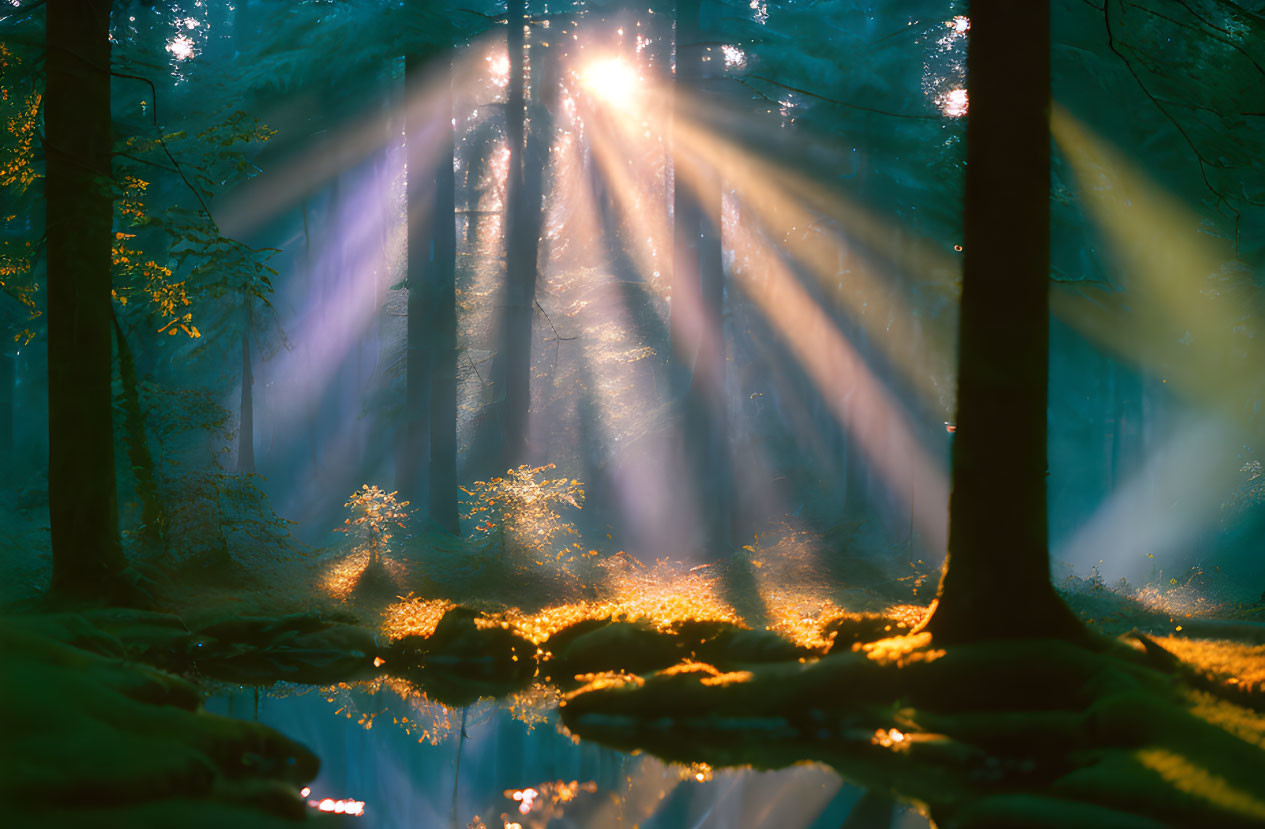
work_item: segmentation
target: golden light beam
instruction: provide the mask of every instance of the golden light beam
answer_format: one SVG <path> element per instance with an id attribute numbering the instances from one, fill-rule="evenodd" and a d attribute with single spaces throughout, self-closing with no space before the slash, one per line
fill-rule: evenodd
<path id="1" fill-rule="evenodd" d="M 788 248 L 854 321 L 868 329 L 896 369 L 925 404 L 947 415 L 952 409 L 959 262 L 919 239 L 897 239 L 891 227 L 841 196 L 718 135 L 692 119 L 677 119 L 672 128 L 679 156 L 687 160 L 676 178 L 695 190 L 703 186 L 702 164 L 711 166 L 739 195 L 742 211 L 754 213 L 773 239 L 794 241 Z M 926 314 L 912 314 L 914 285 L 900 274 L 913 274 L 939 298 Z M 894 262 L 896 271 L 879 271 L 857 242 Z M 822 217 L 837 223 L 841 231 L 822 228 Z"/>
<path id="2" fill-rule="evenodd" d="M 784 260 L 746 224 L 733 241 L 734 252 L 751 263 L 735 276 L 735 282 L 755 301 L 808 373 L 835 417 L 889 487 L 910 508 L 914 522 L 929 550 L 943 550 L 947 541 L 948 478 L 943 462 L 932 457 L 917 440 L 916 432 L 903 408 L 872 372 L 830 318 L 799 283 Z M 759 280 L 751 274 L 763 274 Z"/>
<path id="3" fill-rule="evenodd" d="M 1257 396 L 1262 382 L 1254 334 L 1261 331 L 1259 318 L 1252 310 L 1246 295 L 1251 289 L 1249 275 L 1225 265 L 1234 258 L 1228 243 L 1201 233 L 1199 217 L 1061 107 L 1054 107 L 1051 117 L 1052 134 L 1074 173 L 1082 202 L 1105 236 L 1112 253 L 1125 270 L 1125 292 L 1091 296 L 1074 285 L 1061 286 L 1051 294 L 1052 309 L 1071 326 L 1137 364 L 1162 373 L 1174 390 L 1197 404 L 1212 403 L 1245 426 L 1253 417 L 1244 402 Z"/>

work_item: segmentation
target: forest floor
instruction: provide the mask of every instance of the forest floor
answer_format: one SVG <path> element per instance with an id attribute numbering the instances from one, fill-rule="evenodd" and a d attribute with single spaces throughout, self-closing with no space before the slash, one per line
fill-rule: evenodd
<path id="1" fill-rule="evenodd" d="M 588 557 L 551 567 L 460 544 L 432 550 L 424 561 L 387 557 L 374 565 L 360 552 L 295 565 L 280 581 L 210 585 L 204 577 L 163 582 L 154 611 L 57 606 L 36 598 L 8 604 L 0 625 L 6 659 L 0 714 L 8 743 L 0 786 L 33 825 L 156 824 L 175 814 L 191 825 L 283 826 L 308 812 L 297 788 L 315 774 L 317 758 L 270 729 L 201 712 L 201 691 L 219 681 L 266 686 L 279 680 L 325 687 L 366 683 L 454 708 L 485 697 L 507 698 L 536 717 L 555 708 L 573 734 L 623 749 L 644 749 L 671 761 L 771 768 L 808 760 L 826 762 L 852 781 L 923 804 L 940 826 L 1265 826 L 1265 607 L 1218 601 L 1215 584 L 1201 577 L 1133 592 L 1092 579 L 1066 581 L 1063 596 L 1104 643 L 1095 651 L 1053 641 L 1009 641 L 945 648 L 911 631 L 923 617 L 932 587 L 926 565 L 853 561 L 854 583 L 833 587 L 794 534 L 745 549 L 741 567 L 754 573 L 763 625 L 742 617 L 726 599 L 727 564 L 642 563 L 629 556 Z"/>

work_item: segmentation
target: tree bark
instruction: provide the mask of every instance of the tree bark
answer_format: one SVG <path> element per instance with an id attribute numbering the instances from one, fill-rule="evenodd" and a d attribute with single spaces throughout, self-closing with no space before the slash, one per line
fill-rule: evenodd
<path id="1" fill-rule="evenodd" d="M 74 596 L 116 596 L 124 561 L 119 540 L 111 410 L 111 245 L 112 203 L 108 187 L 111 176 L 111 149 L 109 3 L 102 0 L 58 0 L 46 6 L 46 57 L 47 79 L 45 105 L 48 360 L 49 370 L 49 503 L 53 563 L 52 590 Z"/>
<path id="2" fill-rule="evenodd" d="M 1054 591 L 1050 581 L 1046 507 L 1048 335 L 1050 10 L 1048 0 L 978 0 L 972 3 L 968 64 L 969 111 L 965 203 L 965 252 L 959 335 L 957 428 L 954 443 L 948 556 L 933 613 L 924 628 L 941 641 L 967 641 L 1006 637 L 1086 637 L 1084 629 Z"/>
<path id="3" fill-rule="evenodd" d="M 523 0 L 507 0 L 507 46 L 510 67 L 506 103 L 506 127 L 509 149 L 505 203 L 506 213 L 506 287 L 500 341 L 493 367 L 493 385 L 500 409 L 500 468 L 505 469 L 527 462 L 530 395 L 530 383 L 533 307 L 537 274 L 537 256 L 538 238 L 531 212 L 539 209 L 539 203 L 532 205 L 524 181 L 525 120 L 524 89 L 524 43 L 525 5 Z"/>
<path id="4" fill-rule="evenodd" d="M 405 94 L 407 254 L 406 281 L 408 290 L 407 301 L 405 413 L 403 444 L 396 463 L 397 489 L 417 508 L 427 507 L 431 396 L 430 348 L 433 337 L 431 286 L 437 242 L 435 234 L 439 226 L 436 217 L 439 183 L 432 175 L 431 162 L 426 151 L 427 113 L 418 105 L 424 90 L 424 59 L 409 54 L 405 59 Z"/>
<path id="5" fill-rule="evenodd" d="M 431 384 L 429 422 L 430 463 L 429 468 L 429 509 L 431 522 L 446 533 L 459 534 L 459 514 L 457 498 L 457 347 L 455 174 L 454 170 L 455 134 L 451 119 L 452 103 L 452 71 L 451 56 L 443 57 L 446 89 L 441 107 L 443 136 L 440 147 L 435 179 L 433 243 L 429 279 L 430 330 L 429 371 Z"/>
<path id="6" fill-rule="evenodd" d="M 162 549 L 166 523 L 166 513 L 158 492 L 153 457 L 150 451 L 144 423 L 144 414 L 139 397 L 139 379 L 133 354 L 112 307 L 111 318 L 119 360 L 119 372 L 123 403 L 124 429 L 128 457 L 141 506 L 141 530 L 139 534 L 142 546 L 151 551 Z"/>

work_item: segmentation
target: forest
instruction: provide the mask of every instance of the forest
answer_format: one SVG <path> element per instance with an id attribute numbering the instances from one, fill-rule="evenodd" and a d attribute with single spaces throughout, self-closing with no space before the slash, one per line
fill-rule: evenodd
<path id="1" fill-rule="evenodd" d="M 8 825 L 39 827 L 443 827 L 450 829 L 1265 827 L 1265 2 L 1244 0 L 5 0 L 0 6 L 0 778 Z"/>

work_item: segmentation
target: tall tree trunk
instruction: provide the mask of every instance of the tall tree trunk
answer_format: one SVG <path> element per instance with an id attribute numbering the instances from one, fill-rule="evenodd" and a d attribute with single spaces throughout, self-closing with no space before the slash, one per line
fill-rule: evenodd
<path id="1" fill-rule="evenodd" d="M 66 595 L 117 597 L 124 561 L 119 540 L 111 410 L 111 244 L 112 204 L 108 187 L 111 176 L 111 149 L 109 3 L 98 0 L 58 0 L 46 5 L 46 83 L 45 114 L 49 401 L 49 511 L 53 562 L 52 589 Z"/>
<path id="2" fill-rule="evenodd" d="M 527 462 L 530 395 L 530 380 L 533 310 L 537 272 L 537 248 L 536 223 L 530 215 L 533 208 L 524 181 L 525 117 L 524 94 L 524 43 L 525 7 L 523 0 L 507 0 L 507 47 L 510 67 L 506 103 L 506 126 L 509 148 L 505 205 L 506 211 L 506 290 L 500 341 L 493 367 L 493 387 L 500 401 L 500 465 L 503 469 Z"/>
<path id="3" fill-rule="evenodd" d="M 429 278 L 430 331 L 429 370 L 431 385 L 429 423 L 430 430 L 429 507 L 431 522 L 448 533 L 459 534 L 459 517 L 457 497 L 457 351 L 455 175 L 453 163 L 455 148 L 455 132 L 451 121 L 452 101 L 452 64 L 450 56 L 444 58 L 445 95 L 441 109 L 443 136 L 436 166 L 432 256 Z"/>
<path id="4" fill-rule="evenodd" d="M 249 291 L 243 290 L 243 315 L 241 339 L 242 365 L 242 380 L 240 404 L 239 442 L 237 472 L 241 474 L 255 473 L 253 398 L 253 374 L 251 344 L 253 333 L 253 299 Z"/>
<path id="5" fill-rule="evenodd" d="M 115 314 L 111 306 L 111 317 L 119 361 L 119 372 L 123 403 L 124 431 L 128 457 L 141 506 L 142 529 L 139 534 L 142 546 L 151 552 L 163 549 L 166 524 L 166 512 L 158 492 L 153 458 L 148 444 L 139 392 L 139 378 L 133 353 Z"/>
<path id="6" fill-rule="evenodd" d="M 1054 591 L 1050 581 L 1046 507 L 1048 338 L 1050 13 L 1048 0 L 978 0 L 972 3 L 968 64 L 970 103 L 965 194 L 965 257 L 959 334 L 957 427 L 954 443 L 948 555 L 934 610 L 925 628 L 941 641 L 968 641 L 992 638 L 1054 636 L 1081 639 L 1086 632 Z"/>
<path id="7" fill-rule="evenodd" d="M 438 225 L 432 213 L 437 187 L 425 149 L 426 114 L 417 103 L 422 98 L 424 66 L 422 59 L 411 55 L 405 58 L 405 94 L 407 251 L 406 280 L 408 291 L 407 304 L 405 406 L 403 439 L 396 465 L 396 487 L 418 510 L 426 505 L 427 480 L 426 476 L 430 427 L 429 421 L 431 380 L 428 347 L 432 327 L 428 318 L 428 277 L 436 246 L 434 233 Z"/>

